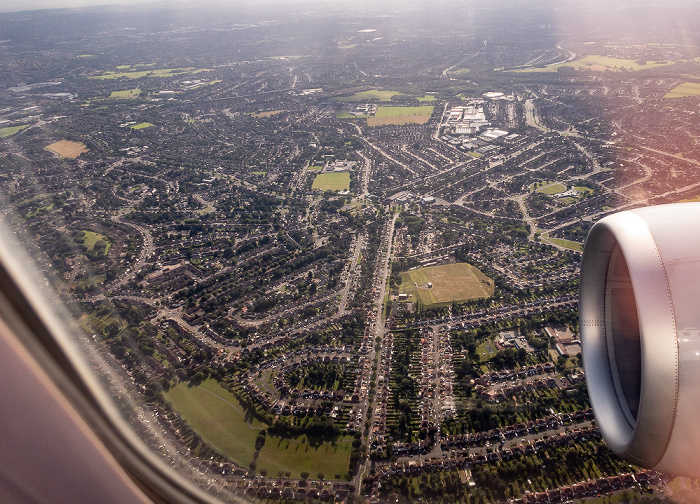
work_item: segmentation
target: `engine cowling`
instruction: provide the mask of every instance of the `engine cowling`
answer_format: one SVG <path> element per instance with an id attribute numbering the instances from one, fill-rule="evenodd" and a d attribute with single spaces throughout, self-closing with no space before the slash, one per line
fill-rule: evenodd
<path id="1" fill-rule="evenodd" d="M 603 218 L 592 227 L 585 244 L 582 262 L 579 301 L 582 354 L 589 395 L 598 425 L 605 440 L 614 453 L 634 464 L 676 474 L 694 477 L 700 476 L 700 203 L 684 203 L 643 208 L 619 213 Z"/>

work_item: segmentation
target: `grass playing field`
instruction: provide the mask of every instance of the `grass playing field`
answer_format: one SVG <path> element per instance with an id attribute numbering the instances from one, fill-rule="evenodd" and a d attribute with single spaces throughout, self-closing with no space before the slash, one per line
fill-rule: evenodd
<path id="1" fill-rule="evenodd" d="M 86 230 L 83 238 L 82 244 L 86 246 L 89 251 L 93 250 L 97 241 L 103 241 L 107 244 L 106 248 L 105 253 L 106 254 L 111 246 L 111 241 L 105 236 L 101 234 L 91 231 Z"/>
<path id="2" fill-rule="evenodd" d="M 225 389 L 215 380 L 206 380 L 196 387 L 183 383 L 179 384 L 164 394 L 165 399 L 171 403 L 205 441 L 246 467 L 252 459 L 255 452 L 255 441 L 259 431 L 267 426 L 245 411 L 236 397 Z"/>
<path id="3" fill-rule="evenodd" d="M 552 183 L 552 184 L 539 187 L 536 192 L 539 192 L 550 195 L 561 193 L 565 191 L 567 187 L 562 184 L 556 183 Z"/>
<path id="4" fill-rule="evenodd" d="M 618 71 L 623 70 L 635 71 L 669 65 L 673 64 L 673 62 L 665 61 L 661 62 L 653 61 L 640 64 L 633 60 L 595 55 L 588 55 L 577 60 L 560 64 L 545 67 L 520 69 L 513 71 L 520 72 L 557 72 L 560 67 L 570 67 L 579 70 L 606 71 Z"/>
<path id="5" fill-rule="evenodd" d="M 163 395 L 204 440 L 246 468 L 252 460 L 255 453 L 255 441 L 259 432 L 267 426 L 259 421 L 243 407 L 236 397 L 225 389 L 217 381 L 209 379 L 197 386 L 181 383 Z M 328 480 L 334 478 L 335 474 L 345 475 L 348 468 L 352 438 L 345 438 L 332 442 L 312 442 L 303 435 L 296 438 L 284 438 L 268 434 L 265 443 L 259 454 L 256 464 L 257 471 L 266 469 L 269 475 L 277 475 L 278 471 L 291 472 L 291 478 L 299 478 L 302 472 L 307 472 L 314 477 L 321 471 Z"/>
<path id="6" fill-rule="evenodd" d="M 4 138 L 13 135 L 26 128 L 30 126 L 28 123 L 27 125 L 23 125 L 1 128 L 0 129 L 0 138 Z"/>
<path id="7" fill-rule="evenodd" d="M 328 190 L 331 191 L 342 191 L 349 190 L 350 184 L 350 172 L 339 172 L 337 173 L 324 173 L 317 175 L 312 184 L 312 189 L 318 189 L 324 191 Z"/>
<path id="8" fill-rule="evenodd" d="M 577 251 L 583 251 L 583 246 L 581 243 L 569 240 L 554 238 L 550 238 L 548 237 L 544 240 L 554 244 L 566 248 Z"/>
<path id="9" fill-rule="evenodd" d="M 131 126 L 132 129 L 137 130 L 138 130 L 154 126 L 152 123 L 146 122 L 141 122 L 143 123 L 136 124 Z"/>
<path id="10" fill-rule="evenodd" d="M 62 157 L 71 158 L 77 158 L 81 154 L 89 150 L 84 144 L 66 140 L 62 140 L 46 146 L 46 148 Z"/>
<path id="11" fill-rule="evenodd" d="M 124 90 L 118 91 L 113 91 L 109 98 L 114 99 L 133 99 L 138 97 L 141 93 L 141 88 L 135 88 L 133 89 Z"/>
<path id="12" fill-rule="evenodd" d="M 449 305 L 453 302 L 459 303 L 472 299 L 484 298 L 493 295 L 494 289 L 494 282 L 475 267 L 465 263 L 455 263 L 416 269 L 401 274 L 401 284 L 398 292 L 409 294 L 409 300 L 417 303 L 420 302 L 424 308 Z M 428 282 L 432 282 L 433 288 L 426 287 Z"/>
<path id="13" fill-rule="evenodd" d="M 115 72 L 109 71 L 105 72 L 100 75 L 88 77 L 91 79 L 97 79 L 102 80 L 123 78 L 132 79 L 136 79 L 146 77 L 171 77 L 186 73 L 196 73 L 208 70 L 206 69 L 196 69 L 192 67 L 187 68 L 155 69 L 136 71 Z"/>
<path id="14" fill-rule="evenodd" d="M 359 119 L 371 117 L 368 115 L 359 115 L 351 114 L 347 112 L 337 112 L 336 114 L 336 118 L 343 119 Z"/>
<path id="15" fill-rule="evenodd" d="M 252 115 L 255 117 L 260 117 L 258 118 L 266 117 L 270 117 L 278 114 L 284 112 L 284 110 L 271 110 L 273 111 L 269 111 L 259 112 Z"/>
<path id="16" fill-rule="evenodd" d="M 305 435 L 289 439 L 268 435 L 265 444 L 260 452 L 257 462 L 257 471 L 263 468 L 267 469 L 269 475 L 277 475 L 279 471 L 291 471 L 291 478 L 299 478 L 302 472 L 308 472 L 314 479 L 318 473 L 323 473 L 326 479 L 334 479 L 335 475 L 340 474 L 342 478 L 347 472 L 351 450 L 352 438 L 343 438 L 333 443 L 329 442 L 318 444 L 309 442 Z"/>
<path id="17" fill-rule="evenodd" d="M 378 107 L 375 116 L 367 119 L 368 126 L 393 125 L 416 124 L 424 124 L 428 122 L 434 110 L 434 106 L 421 106 L 415 107 L 399 106 L 393 107 Z"/>
<path id="18" fill-rule="evenodd" d="M 405 95 L 405 94 L 397 91 L 378 89 L 374 90 L 371 90 L 359 92 L 347 97 L 339 97 L 335 100 L 342 102 L 355 102 L 378 101 L 390 101 L 392 96 Z"/>
<path id="19" fill-rule="evenodd" d="M 700 83 L 690 82 L 686 82 L 677 86 L 664 95 L 664 98 L 670 98 L 691 97 L 700 95 Z"/>

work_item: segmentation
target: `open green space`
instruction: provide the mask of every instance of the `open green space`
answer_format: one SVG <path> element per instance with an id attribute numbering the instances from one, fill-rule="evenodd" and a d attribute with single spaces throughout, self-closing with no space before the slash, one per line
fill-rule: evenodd
<path id="1" fill-rule="evenodd" d="M 38 206 L 34 208 L 29 212 L 25 215 L 28 219 L 44 215 L 54 210 L 54 205 L 55 204 L 51 203 L 47 205 Z"/>
<path id="2" fill-rule="evenodd" d="M 422 304 L 424 308 L 446 306 L 454 302 L 459 303 L 474 299 L 490 297 L 494 291 L 494 282 L 477 268 L 466 263 L 456 263 L 415 269 L 400 274 L 401 281 L 399 292 L 408 294 L 410 301 Z M 432 283 L 432 287 L 427 286 L 428 282 Z"/>
<path id="3" fill-rule="evenodd" d="M 130 89 L 118 91 L 113 91 L 109 98 L 112 99 L 133 99 L 138 97 L 141 93 L 141 88 L 133 88 L 135 89 Z"/>
<path id="4" fill-rule="evenodd" d="M 562 193 L 562 192 L 566 191 L 566 187 L 562 184 L 558 183 L 553 183 L 548 185 L 540 186 L 536 191 L 541 193 L 550 195 Z"/>
<path id="5" fill-rule="evenodd" d="M 104 242 L 106 244 L 104 254 L 106 254 L 111 246 L 111 241 L 105 236 L 99 233 L 87 230 L 85 230 L 81 232 L 83 237 L 76 237 L 75 240 L 77 243 L 81 243 L 86 247 L 88 251 L 92 251 L 98 241 Z"/>
<path id="6" fill-rule="evenodd" d="M 15 134 L 30 126 L 29 124 L 25 124 L 27 125 L 23 125 L 8 127 L 0 128 L 0 138 L 4 138 Z"/>
<path id="7" fill-rule="evenodd" d="M 321 171 L 323 168 L 323 166 L 313 165 L 307 168 L 308 170 Z"/>
<path id="8" fill-rule="evenodd" d="M 187 68 L 154 69 L 148 70 L 119 72 L 107 71 L 99 75 L 88 77 L 91 79 L 96 79 L 103 80 L 124 78 L 131 79 L 136 79 L 146 77 L 160 77 L 165 78 L 188 73 L 198 73 L 203 71 L 207 71 L 207 69 L 196 69 L 192 66 Z"/>
<path id="9" fill-rule="evenodd" d="M 635 71 L 665 66 L 673 64 L 673 62 L 667 61 L 651 61 L 641 62 L 630 59 L 617 58 L 597 55 L 588 55 L 582 58 L 569 62 L 543 67 L 538 67 L 518 69 L 512 71 L 519 72 L 556 72 L 563 67 L 569 67 L 578 70 L 603 71 L 620 71 L 622 70 Z"/>
<path id="10" fill-rule="evenodd" d="M 213 379 L 209 379 L 196 386 L 184 383 L 179 384 L 163 395 L 204 440 L 243 466 L 248 467 L 255 454 L 255 442 L 260 431 L 268 426 L 259 421 L 240 402 L 237 398 Z M 305 435 L 288 439 L 268 434 L 256 462 L 256 471 L 266 469 L 269 475 L 277 475 L 279 471 L 290 472 L 292 478 L 299 478 L 302 472 L 307 472 L 315 477 L 320 471 L 328 479 L 334 478 L 335 474 L 346 475 L 351 449 L 352 438 L 343 438 L 332 442 L 316 440 Z"/>
<path id="11" fill-rule="evenodd" d="M 663 98 L 674 98 L 689 97 L 700 96 L 700 83 L 692 82 L 685 82 L 670 90 Z"/>
<path id="12" fill-rule="evenodd" d="M 324 191 L 342 191 L 349 190 L 350 184 L 350 172 L 339 172 L 337 173 L 326 173 L 318 174 L 314 180 L 312 185 L 312 189 L 318 189 Z"/>
<path id="13" fill-rule="evenodd" d="M 434 106 L 420 106 L 416 107 L 404 106 L 379 106 L 374 116 L 367 119 L 368 126 L 394 125 L 415 124 L 424 124 L 428 122 L 434 110 Z"/>
<path id="14" fill-rule="evenodd" d="M 595 191 L 591 188 L 584 186 L 575 186 L 575 189 L 579 194 L 584 195 L 591 195 L 595 193 Z"/>
<path id="15" fill-rule="evenodd" d="M 103 285 L 106 279 L 106 275 L 94 275 L 90 276 L 84 277 L 78 279 L 72 284 L 71 288 L 74 290 L 86 290 L 90 288 L 97 287 Z"/>
<path id="16" fill-rule="evenodd" d="M 273 110 L 269 111 L 265 111 L 252 114 L 255 117 L 261 118 L 264 117 L 270 117 L 281 113 L 285 111 L 283 110 Z"/>
<path id="17" fill-rule="evenodd" d="M 416 98 L 421 102 L 431 102 L 436 100 L 436 97 L 433 95 L 429 94 L 425 94 L 424 96 Z"/>
<path id="18" fill-rule="evenodd" d="M 89 313 L 83 313 L 77 321 L 80 326 L 88 333 L 103 333 L 106 329 L 108 327 L 114 324 L 119 327 L 121 327 L 122 323 L 118 317 L 111 313 L 100 316 L 95 315 L 98 313 L 94 310 Z"/>
<path id="19" fill-rule="evenodd" d="M 334 98 L 338 101 L 343 102 L 356 102 L 379 101 L 390 101 L 393 96 L 406 96 L 405 94 L 397 91 L 378 89 L 369 90 L 356 93 L 350 96 Z"/>
<path id="20" fill-rule="evenodd" d="M 576 251 L 583 251 L 583 246 L 581 243 L 569 240 L 562 239 L 556 238 L 550 238 L 546 233 L 542 235 L 542 240 L 546 242 Z"/>
<path id="21" fill-rule="evenodd" d="M 244 408 L 236 397 L 225 389 L 216 380 L 209 379 L 196 386 L 185 383 L 178 384 L 163 395 L 204 440 L 245 467 L 252 461 L 255 451 L 255 441 L 258 434 L 266 425 L 257 420 L 251 413 Z"/>
<path id="22" fill-rule="evenodd" d="M 269 475 L 277 475 L 279 471 L 285 472 L 290 470 L 292 478 L 300 478 L 301 472 L 308 472 L 314 480 L 318 474 L 323 473 L 325 479 L 334 479 L 336 474 L 340 474 L 342 478 L 347 473 L 352 446 L 352 437 L 342 438 L 334 442 L 319 442 L 309 438 L 305 435 L 289 439 L 268 435 L 264 446 L 260 451 L 256 466 L 256 470 L 266 469 Z"/>
<path id="23" fill-rule="evenodd" d="M 343 119 L 358 119 L 371 117 L 372 116 L 366 115 L 359 115 L 353 114 L 346 112 L 337 112 L 336 114 L 336 118 Z"/>
<path id="24" fill-rule="evenodd" d="M 152 123 L 148 122 L 142 122 L 131 126 L 131 129 L 138 130 L 154 126 Z"/>

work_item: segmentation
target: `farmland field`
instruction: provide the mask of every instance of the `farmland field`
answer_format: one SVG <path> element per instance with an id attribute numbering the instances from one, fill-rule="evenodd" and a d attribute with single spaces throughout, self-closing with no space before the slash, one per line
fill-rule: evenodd
<path id="1" fill-rule="evenodd" d="M 0 128 L 0 138 L 4 138 L 13 135 L 26 128 L 30 126 L 28 123 L 27 125 L 23 125 L 8 127 Z"/>
<path id="2" fill-rule="evenodd" d="M 350 172 L 340 172 L 338 173 L 323 173 L 316 176 L 312 185 L 312 189 L 318 189 L 324 191 L 328 190 L 331 191 L 342 191 L 349 190 L 350 184 Z"/>
<path id="3" fill-rule="evenodd" d="M 432 266 L 401 273 L 401 283 L 399 292 L 409 294 L 412 301 L 419 302 L 426 308 L 449 305 L 453 302 L 462 302 L 472 299 L 484 298 L 493 295 L 494 289 L 494 282 L 475 267 L 465 263 L 456 263 L 437 266 Z M 427 282 L 432 282 L 432 288 L 427 287 Z"/>
<path id="4" fill-rule="evenodd" d="M 416 124 L 424 124 L 428 122 L 434 110 L 434 106 L 423 106 L 415 107 L 397 106 L 395 107 L 378 107 L 375 116 L 367 119 L 368 126 L 393 125 Z"/>
<path id="5" fill-rule="evenodd" d="M 700 83 L 690 82 L 684 82 L 669 91 L 663 98 L 674 98 L 687 97 L 700 96 Z"/>
<path id="6" fill-rule="evenodd" d="M 71 158 L 77 158 L 81 154 L 89 150 L 84 144 L 66 140 L 62 140 L 46 146 L 46 148 L 62 157 Z"/>

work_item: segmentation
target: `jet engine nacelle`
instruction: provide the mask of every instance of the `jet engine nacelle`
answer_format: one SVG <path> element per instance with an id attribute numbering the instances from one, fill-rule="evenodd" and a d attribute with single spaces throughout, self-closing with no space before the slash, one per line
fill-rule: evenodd
<path id="1" fill-rule="evenodd" d="M 589 394 L 595 416 L 602 435 L 613 452 L 636 465 L 692 477 L 700 477 L 700 203 L 685 203 L 643 208 L 619 213 L 601 219 L 590 230 L 583 253 L 579 301 L 582 354 Z"/>

